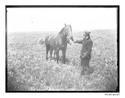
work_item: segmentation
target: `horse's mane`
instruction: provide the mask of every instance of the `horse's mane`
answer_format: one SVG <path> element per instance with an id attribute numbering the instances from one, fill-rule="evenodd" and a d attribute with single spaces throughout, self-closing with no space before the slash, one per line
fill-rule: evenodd
<path id="1" fill-rule="evenodd" d="M 66 35 L 67 37 L 67 35 L 66 31 L 65 33 L 66 27 L 65 25 L 60 31 L 58 34 L 61 35 Z M 72 29 L 70 25 L 71 31 Z"/>
<path id="2" fill-rule="evenodd" d="M 62 34 L 64 32 L 65 28 L 64 26 L 60 31 L 59 34 Z"/>

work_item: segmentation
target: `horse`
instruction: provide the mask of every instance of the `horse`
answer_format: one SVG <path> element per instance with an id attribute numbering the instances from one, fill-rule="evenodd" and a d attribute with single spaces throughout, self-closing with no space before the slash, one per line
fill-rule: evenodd
<path id="1" fill-rule="evenodd" d="M 59 53 L 60 49 L 62 52 L 63 62 L 65 65 L 66 52 L 67 48 L 67 44 L 69 41 L 69 44 L 71 39 L 73 41 L 74 40 L 73 37 L 72 33 L 72 29 L 71 25 L 66 25 L 65 23 L 65 25 L 60 31 L 57 35 L 53 36 L 54 35 L 50 35 L 46 36 L 45 40 L 46 52 L 46 60 L 48 60 L 48 53 L 50 50 L 50 58 L 52 58 L 53 49 L 55 52 L 54 54 L 56 55 L 56 60 L 58 64 L 59 58 Z"/>
<path id="2" fill-rule="evenodd" d="M 52 52 L 53 57 L 56 58 L 56 49 L 53 49 Z M 69 39 L 67 39 L 67 44 L 71 45 L 71 43 Z M 54 51 L 54 56 L 53 54 Z"/>

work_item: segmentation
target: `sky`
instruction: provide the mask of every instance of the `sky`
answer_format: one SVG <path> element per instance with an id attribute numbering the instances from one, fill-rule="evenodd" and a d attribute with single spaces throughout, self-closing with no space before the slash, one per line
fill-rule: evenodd
<path id="1" fill-rule="evenodd" d="M 73 32 L 74 31 L 82 31 L 87 30 L 108 29 L 112 29 L 116 30 L 116 18 L 117 20 L 116 8 L 7 8 L 7 27 L 8 33 L 15 32 L 27 32 L 52 31 L 60 31 L 64 25 L 65 24 L 71 24 Z"/>

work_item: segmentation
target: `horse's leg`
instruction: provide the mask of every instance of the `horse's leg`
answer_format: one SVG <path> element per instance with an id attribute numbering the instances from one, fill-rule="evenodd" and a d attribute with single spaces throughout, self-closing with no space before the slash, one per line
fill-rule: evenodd
<path id="1" fill-rule="evenodd" d="M 56 56 L 56 52 L 54 48 L 52 55 L 53 53 L 53 57 L 55 60 Z"/>
<path id="2" fill-rule="evenodd" d="M 56 57 L 56 50 L 54 50 L 54 60 Z"/>
<path id="3" fill-rule="evenodd" d="M 63 62 L 65 65 L 66 53 L 66 49 L 62 49 L 62 52 Z"/>
<path id="4" fill-rule="evenodd" d="M 58 64 L 59 61 L 59 50 L 56 50 L 56 58 Z"/>
<path id="5" fill-rule="evenodd" d="M 50 61 L 52 58 L 53 49 L 50 49 Z"/>
<path id="6" fill-rule="evenodd" d="M 49 46 L 46 45 L 46 60 L 48 60 L 48 58 Z"/>

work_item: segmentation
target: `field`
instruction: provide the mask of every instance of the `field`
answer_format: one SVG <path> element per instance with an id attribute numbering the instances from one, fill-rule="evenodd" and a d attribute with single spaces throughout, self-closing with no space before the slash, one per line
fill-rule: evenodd
<path id="1" fill-rule="evenodd" d="M 61 61 L 58 65 L 54 60 L 50 61 L 46 61 L 45 56 L 46 51 L 44 43 L 43 45 L 39 45 L 39 39 L 43 39 L 49 33 L 45 32 L 39 33 L 41 32 L 14 33 L 8 34 L 7 55 L 7 91 L 62 91 L 93 91 L 116 91 L 118 84 L 118 77 L 117 73 L 118 69 L 117 60 L 117 36 L 115 31 L 111 30 L 93 30 L 91 34 L 91 37 L 94 43 L 92 53 L 92 58 L 90 62 L 90 67 L 89 72 L 85 75 L 80 75 L 81 69 L 79 55 L 80 57 L 80 53 L 81 45 L 72 43 L 72 45 L 68 45 L 66 57 L 66 64 L 62 64 Z M 81 39 L 82 37 L 82 32 L 73 32 L 74 39 Z"/>

